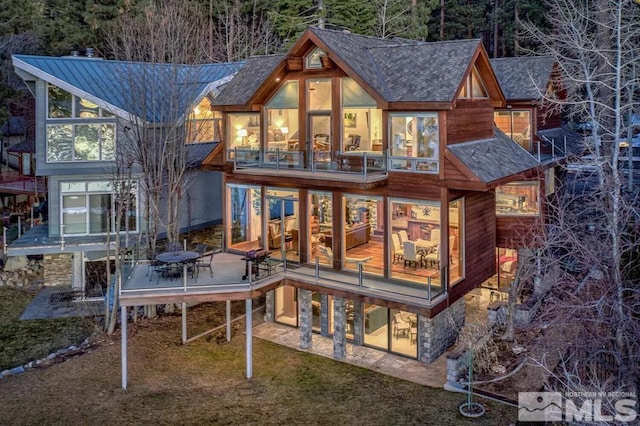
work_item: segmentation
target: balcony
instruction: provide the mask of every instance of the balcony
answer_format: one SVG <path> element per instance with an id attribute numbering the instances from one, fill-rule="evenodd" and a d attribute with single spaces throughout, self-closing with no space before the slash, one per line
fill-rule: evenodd
<path id="1" fill-rule="evenodd" d="M 349 293 L 356 295 L 368 296 L 429 309 L 446 298 L 445 286 L 439 278 L 425 277 L 423 281 L 405 282 L 401 280 L 389 280 L 380 275 L 383 271 L 374 269 L 363 263 L 356 264 L 345 262 L 344 268 L 351 270 L 339 271 L 331 270 L 320 266 L 316 260 L 315 264 L 300 265 L 288 262 L 285 258 L 279 259 L 274 253 L 271 264 L 267 269 L 255 269 L 239 255 L 228 253 L 218 253 L 213 257 L 213 278 L 207 269 L 194 277 L 188 273 L 170 278 L 160 275 L 145 261 L 139 261 L 128 264 L 120 295 L 122 303 L 129 306 L 135 305 L 228 300 L 237 300 L 255 297 L 284 283 L 311 285 L 319 291 Z"/>
<path id="2" fill-rule="evenodd" d="M 349 152 L 314 150 L 305 151 L 293 150 L 264 150 L 244 148 L 234 148 L 234 171 L 248 173 L 271 174 L 290 177 L 327 180 L 359 182 L 368 183 L 387 179 L 387 156 L 383 154 L 373 154 L 366 152 Z"/>

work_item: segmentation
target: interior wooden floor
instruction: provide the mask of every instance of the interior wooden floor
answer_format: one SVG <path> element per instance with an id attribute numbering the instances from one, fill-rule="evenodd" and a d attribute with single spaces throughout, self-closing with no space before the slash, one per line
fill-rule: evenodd
<path id="1" fill-rule="evenodd" d="M 372 257 L 372 259 L 363 264 L 364 272 L 377 275 L 384 275 L 383 248 L 383 242 L 374 240 L 370 240 L 369 242 L 347 250 L 346 257 L 351 258 L 363 258 Z M 440 277 L 440 272 L 435 264 L 419 266 L 408 265 L 405 267 L 403 260 L 399 260 L 391 265 L 391 276 L 392 278 L 416 282 L 426 283 L 430 276 L 434 283 L 439 283 Z M 260 248 L 258 241 L 254 240 L 236 244 L 232 247 L 237 250 L 246 251 Z M 457 266 L 457 253 L 454 251 L 450 272 L 452 282 L 456 280 L 460 277 Z M 329 261 L 328 257 L 318 250 L 314 250 L 313 256 L 318 256 L 320 264 L 324 265 L 328 265 Z M 298 252 L 292 249 L 287 251 L 287 261 L 298 262 L 299 258 Z M 358 270 L 358 264 L 351 262 L 345 262 L 345 269 L 356 271 Z M 278 253 L 277 249 L 271 251 Z"/>

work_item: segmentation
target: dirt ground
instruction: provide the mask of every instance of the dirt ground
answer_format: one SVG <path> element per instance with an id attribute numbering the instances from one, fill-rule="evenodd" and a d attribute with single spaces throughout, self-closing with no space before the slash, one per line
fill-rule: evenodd
<path id="1" fill-rule="evenodd" d="M 158 424 L 287 425 L 333 425 L 340 424 L 363 425 L 466 425 L 506 425 L 515 423 L 516 409 L 486 400 L 487 412 L 481 419 L 467 420 L 458 413 L 458 406 L 466 396 L 420 386 L 363 369 L 254 339 L 254 378 L 245 380 L 245 344 L 242 321 L 234 324 L 234 338 L 228 344 L 222 335 L 210 335 L 183 346 L 180 342 L 181 323 L 179 313 L 129 325 L 129 388 L 121 389 L 120 362 L 120 336 L 103 337 L 86 353 L 48 367 L 0 380 L 0 425 L 82 425 L 114 422 Z M 189 310 L 189 335 L 193 336 L 222 323 L 224 303 L 203 305 Z M 234 316 L 242 313 L 244 304 L 233 304 Z"/>

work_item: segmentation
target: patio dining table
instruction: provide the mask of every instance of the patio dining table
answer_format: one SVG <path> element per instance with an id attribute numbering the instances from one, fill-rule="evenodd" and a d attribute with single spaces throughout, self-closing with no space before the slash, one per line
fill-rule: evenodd
<path id="1" fill-rule="evenodd" d="M 170 251 L 161 253 L 156 256 L 157 261 L 169 266 L 168 270 L 164 271 L 163 275 L 168 275 L 170 279 L 176 276 L 180 276 L 182 273 L 182 268 L 178 267 L 179 265 L 192 262 L 199 258 L 200 254 L 198 252 L 185 250 L 180 250 L 176 251 Z"/>

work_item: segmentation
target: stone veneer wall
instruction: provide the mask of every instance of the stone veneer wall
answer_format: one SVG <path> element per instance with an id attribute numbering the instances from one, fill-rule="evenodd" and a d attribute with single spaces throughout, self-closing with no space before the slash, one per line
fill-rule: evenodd
<path id="1" fill-rule="evenodd" d="M 430 363 L 434 361 L 456 342 L 459 333 L 464 324 L 465 316 L 465 308 L 464 299 L 462 298 L 431 319 L 421 316 L 419 318 L 419 330 L 418 339 L 419 351 L 418 356 L 419 360 L 426 363 Z"/>
<path id="2" fill-rule="evenodd" d="M 275 290 L 271 290 L 266 292 L 265 301 L 265 309 L 264 322 L 274 322 L 275 316 Z"/>
<path id="3" fill-rule="evenodd" d="M 43 281 L 46 286 L 71 286 L 72 282 L 73 254 L 69 253 L 59 253 L 57 254 L 45 254 L 43 257 Z"/>

